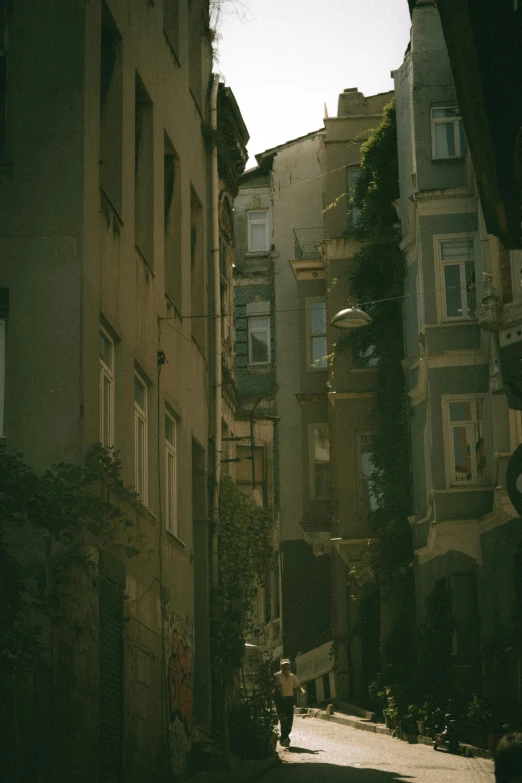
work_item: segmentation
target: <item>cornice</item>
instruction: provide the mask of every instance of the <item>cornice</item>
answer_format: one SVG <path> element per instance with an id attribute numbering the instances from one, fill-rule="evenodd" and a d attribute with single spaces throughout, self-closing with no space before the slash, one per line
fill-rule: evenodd
<path id="1" fill-rule="evenodd" d="M 421 356 L 418 361 L 409 367 L 409 373 L 418 369 L 419 374 L 416 386 L 409 391 L 408 395 L 413 405 L 415 406 L 421 403 L 426 397 L 427 378 L 429 369 L 470 366 L 470 368 L 488 364 L 488 360 L 481 351 L 471 350 L 462 350 L 458 351 L 448 351 L 435 354 L 430 354 L 426 353 Z"/>

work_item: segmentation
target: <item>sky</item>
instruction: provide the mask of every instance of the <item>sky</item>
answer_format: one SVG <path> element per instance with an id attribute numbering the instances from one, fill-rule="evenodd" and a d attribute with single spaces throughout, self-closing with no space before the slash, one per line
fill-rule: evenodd
<path id="1" fill-rule="evenodd" d="M 346 88 L 356 87 L 367 96 L 394 89 L 390 72 L 401 65 L 409 38 L 410 21 L 407 0 L 225 0 L 218 28 L 218 61 L 215 67 L 234 94 L 250 134 L 248 167 L 256 166 L 255 154 L 323 127 L 324 103 L 330 116 L 337 116 L 337 95 Z"/>

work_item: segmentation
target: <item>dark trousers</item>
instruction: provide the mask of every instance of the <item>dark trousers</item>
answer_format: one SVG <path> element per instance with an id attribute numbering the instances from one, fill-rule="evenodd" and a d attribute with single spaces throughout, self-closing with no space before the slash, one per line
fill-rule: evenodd
<path id="1" fill-rule="evenodd" d="M 281 731 L 281 740 L 287 739 L 292 729 L 294 710 L 294 696 L 285 697 L 281 696 L 276 700 L 276 706 L 278 717 L 280 721 Z"/>

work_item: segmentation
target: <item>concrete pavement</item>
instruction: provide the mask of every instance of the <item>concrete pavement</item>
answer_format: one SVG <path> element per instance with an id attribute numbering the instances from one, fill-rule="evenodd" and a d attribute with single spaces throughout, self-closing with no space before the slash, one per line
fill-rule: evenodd
<path id="1" fill-rule="evenodd" d="M 292 783 L 386 783 L 400 782 L 411 783 L 493 783 L 493 765 L 490 760 L 453 755 L 443 751 L 435 751 L 427 745 L 411 745 L 386 735 L 356 729 L 351 727 L 306 716 L 295 716 L 291 746 L 288 751 L 281 749 L 279 753 L 282 764 L 269 770 L 263 779 L 263 783 L 285 783 L 290 775 Z"/>

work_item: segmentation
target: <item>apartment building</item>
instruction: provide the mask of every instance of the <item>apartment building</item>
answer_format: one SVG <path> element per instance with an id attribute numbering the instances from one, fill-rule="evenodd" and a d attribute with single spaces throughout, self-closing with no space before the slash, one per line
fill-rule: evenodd
<path id="1" fill-rule="evenodd" d="M 91 444 L 99 442 L 120 454 L 123 480 L 139 492 L 139 501 L 131 512 L 145 545 L 141 555 L 120 560 L 92 545 L 98 580 L 79 579 L 75 622 L 54 627 L 45 665 L 28 685 L 23 704 L 33 704 L 29 725 L 40 725 L 36 734 L 19 724 L 18 775 L 31 775 L 37 762 L 39 779 L 89 781 L 161 779 L 184 770 L 193 737 L 211 732 L 211 673 L 208 624 L 211 542 L 208 473 L 214 474 L 218 407 L 231 419 L 234 404 L 227 398 L 218 406 L 214 394 L 217 364 L 231 367 L 231 273 L 233 262 L 232 202 L 236 177 L 244 168 L 248 135 L 232 93 L 211 76 L 211 37 L 207 4 L 195 0 L 66 2 L 57 0 L 43 6 L 30 0 L 21 4 L 1 3 L 0 182 L 1 399 L 2 444 L 40 471 L 57 462 L 81 463 Z M 203 131 L 215 121 L 210 108 L 216 104 L 221 133 L 218 175 Z M 221 303 L 217 303 L 211 233 L 221 235 Z M 37 693 L 51 693 L 45 717 L 37 712 Z M 221 309 L 222 340 L 217 347 L 214 313 Z M 43 749 L 37 760 L 25 749 L 28 742 Z"/>
<path id="2" fill-rule="evenodd" d="M 403 64 L 395 73 L 400 187 L 399 209 L 407 264 L 404 306 L 407 372 L 409 387 L 414 506 L 411 521 L 414 543 L 418 620 L 424 622 L 430 597 L 442 590 L 449 597 L 455 630 L 452 657 L 452 686 L 463 699 L 474 690 L 483 691 L 509 706 L 520 704 L 519 657 L 516 645 L 520 599 L 520 523 L 506 493 L 506 467 L 512 451 L 520 442 L 519 417 L 509 410 L 507 390 L 499 381 L 498 343 L 492 331 L 483 329 L 485 317 L 478 314 L 489 306 L 492 284 L 497 286 L 506 257 L 496 238 L 488 233 L 466 140 L 438 10 L 433 3 L 413 3 L 411 43 Z M 514 306 L 521 296 L 513 291 Z"/>
<path id="3" fill-rule="evenodd" d="M 332 515 L 329 530 L 331 555 L 335 650 L 335 691 L 338 699 L 362 705 L 368 703 L 368 684 L 375 678 L 379 665 L 382 628 L 385 623 L 385 612 L 381 612 L 382 597 L 374 578 L 369 550 L 374 538 L 370 515 L 375 508 L 371 485 L 372 464 L 372 438 L 376 428 L 376 390 L 378 357 L 368 354 L 361 355 L 351 348 L 341 346 L 341 333 L 329 325 L 333 316 L 346 307 L 351 291 L 351 276 L 354 270 L 353 257 L 362 244 L 353 237 L 361 212 L 352 202 L 360 169 L 361 145 L 381 123 L 384 108 L 394 95 L 390 92 L 366 97 L 354 87 L 339 94 L 337 115 L 325 119 L 326 166 L 324 208 L 324 239 L 321 244 L 317 272 L 321 276 L 326 309 L 328 369 L 327 415 L 330 453 L 330 482 L 332 494 Z M 300 268 L 299 262 L 292 262 L 298 282 L 314 272 L 311 265 L 305 270 Z"/>
<path id="4" fill-rule="evenodd" d="M 236 307 L 236 370 L 238 389 L 247 410 L 254 411 L 254 419 L 273 416 L 274 499 L 279 520 L 281 589 L 277 602 L 283 634 L 273 648 L 274 656 L 282 654 L 291 658 L 331 639 L 330 606 L 330 571 L 328 555 L 322 551 L 315 553 L 310 534 L 314 529 L 326 530 L 328 526 L 329 493 L 327 476 L 323 468 L 318 494 L 309 492 L 308 424 L 318 422 L 324 428 L 327 422 L 324 384 L 327 374 L 322 366 L 309 372 L 305 365 L 304 314 L 300 309 L 296 281 L 289 263 L 297 243 L 306 255 L 318 256 L 316 245 L 322 239 L 322 167 L 324 158 L 323 131 L 317 131 L 256 155 L 257 165 L 242 176 L 235 205 L 237 256 L 235 275 Z M 271 589 L 271 606 L 274 610 L 274 584 Z M 265 643 L 270 643 L 270 625 Z"/>

